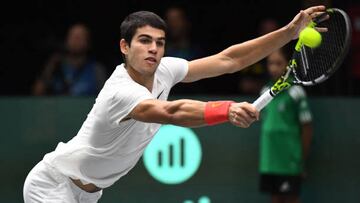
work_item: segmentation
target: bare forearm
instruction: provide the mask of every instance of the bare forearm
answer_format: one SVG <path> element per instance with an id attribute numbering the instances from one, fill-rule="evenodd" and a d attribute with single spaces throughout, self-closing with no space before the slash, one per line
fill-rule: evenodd
<path id="1" fill-rule="evenodd" d="M 241 70 L 246 67 L 262 59 L 274 51 L 278 49 L 288 43 L 292 39 L 293 35 L 289 28 L 287 26 L 280 29 L 265 35 L 252 40 L 247 41 L 243 43 L 234 45 L 224 50 L 222 53 L 233 61 L 235 61 L 231 72 L 235 72 Z"/>
<path id="2" fill-rule="evenodd" d="M 189 69 L 187 77 L 182 82 L 191 82 L 206 78 L 214 77 L 228 73 L 233 73 L 239 71 L 252 64 L 260 60 L 268 55 L 275 50 L 281 47 L 290 41 L 292 35 L 289 28 L 282 28 L 278 30 L 258 38 L 238 44 L 232 46 L 217 54 L 204 58 L 203 58 L 189 62 Z"/>
<path id="3" fill-rule="evenodd" d="M 254 63 L 262 59 L 274 51 L 285 45 L 293 39 L 297 38 L 300 31 L 305 27 L 306 27 L 313 17 L 325 10 L 325 6 L 315 6 L 299 12 L 289 24 L 273 32 L 267 34 L 258 38 L 234 45 L 217 54 L 208 57 L 195 60 L 190 62 L 188 73 L 182 82 L 191 82 L 206 78 L 214 77 L 225 74 L 237 72 Z"/>
<path id="4" fill-rule="evenodd" d="M 247 127 L 257 119 L 258 121 L 259 113 L 254 106 L 246 102 L 236 103 L 232 101 L 215 101 L 207 102 L 185 99 L 171 101 L 151 100 L 145 100 L 137 105 L 131 112 L 127 118 L 132 118 L 139 121 L 152 123 L 171 124 L 187 127 L 199 127 L 207 125 L 214 125 L 230 121 L 233 125 L 246 128 Z"/>
<path id="5" fill-rule="evenodd" d="M 149 122 L 165 124 L 171 124 L 178 125 L 186 127 L 199 127 L 205 125 L 204 116 L 205 102 L 198 101 L 185 99 L 180 100 L 170 101 L 148 100 L 143 102 L 134 109 L 130 115 L 134 119 L 145 122 Z"/>
<path id="6" fill-rule="evenodd" d="M 241 127 L 249 127 L 251 123 L 252 123 L 259 118 L 259 114 L 255 108 L 250 104 L 246 102 L 236 103 L 232 101 L 215 101 L 205 102 L 190 100 L 177 100 L 167 110 L 172 116 L 171 123 L 173 124 L 190 127 L 198 127 L 206 125 L 214 125 L 230 121 L 234 125 Z"/>
<path id="7" fill-rule="evenodd" d="M 181 100 L 177 100 L 169 103 L 165 108 L 168 114 L 170 115 L 168 123 L 188 127 L 198 127 L 206 125 L 204 118 L 204 112 L 206 103 L 204 102 L 192 100 L 183 99 Z"/>

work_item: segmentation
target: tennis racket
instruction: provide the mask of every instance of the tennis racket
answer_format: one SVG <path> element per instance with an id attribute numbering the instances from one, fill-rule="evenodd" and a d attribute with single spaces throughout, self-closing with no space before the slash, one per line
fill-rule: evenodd
<path id="1" fill-rule="evenodd" d="M 321 45 L 315 48 L 310 48 L 304 45 L 303 44 L 300 39 L 297 41 L 294 52 L 283 74 L 270 89 L 261 95 L 253 104 L 259 112 L 278 94 L 282 91 L 294 85 L 312 86 L 323 82 L 329 78 L 341 65 L 348 52 L 351 38 L 351 25 L 348 15 L 343 10 L 336 8 L 327 9 L 327 10 L 316 18 L 308 26 L 313 27 L 317 26 L 322 27 L 326 27 L 328 31 L 320 34 L 322 35 L 322 41 Z M 288 76 L 293 75 L 293 78 Z"/>

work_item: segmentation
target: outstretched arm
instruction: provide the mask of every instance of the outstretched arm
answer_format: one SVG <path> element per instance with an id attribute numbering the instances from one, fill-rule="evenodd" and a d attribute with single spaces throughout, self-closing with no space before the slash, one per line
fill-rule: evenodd
<path id="1" fill-rule="evenodd" d="M 211 56 L 195 60 L 189 63 L 189 70 L 187 75 L 182 82 L 191 82 L 206 78 L 213 77 L 228 73 L 233 73 L 239 71 L 252 64 L 260 60 L 286 44 L 293 39 L 297 38 L 300 32 L 312 19 L 325 10 L 325 6 L 315 6 L 299 12 L 289 24 L 273 32 L 249 41 L 231 46 L 219 53 Z"/>
<path id="2" fill-rule="evenodd" d="M 245 102 L 239 103 L 227 103 L 228 106 L 221 107 L 220 105 L 226 105 L 226 102 L 211 103 L 186 99 L 171 101 L 153 100 L 145 100 L 137 105 L 132 111 L 128 117 L 144 122 L 148 122 L 166 124 L 173 124 L 188 127 L 198 127 L 208 125 L 210 119 L 211 125 L 223 122 L 229 121 L 234 125 L 241 127 L 249 127 L 251 123 L 258 119 L 260 113 L 250 104 Z M 226 118 L 218 120 L 219 116 Z M 214 105 L 208 105 L 210 104 L 216 104 Z"/>

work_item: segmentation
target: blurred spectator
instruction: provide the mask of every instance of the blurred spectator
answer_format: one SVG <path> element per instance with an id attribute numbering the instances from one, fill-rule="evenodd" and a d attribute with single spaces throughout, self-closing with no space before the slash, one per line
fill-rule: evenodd
<path id="1" fill-rule="evenodd" d="M 165 56 L 179 57 L 188 60 L 195 60 L 193 59 L 204 57 L 206 53 L 203 50 L 191 37 L 191 23 L 187 14 L 185 10 L 182 6 L 174 5 L 167 8 L 164 14 L 164 20 L 166 21 L 168 29 L 165 53 Z M 175 86 L 172 90 L 174 94 L 197 94 L 206 91 L 207 84 L 203 79 L 202 81 L 193 83 L 181 83 Z"/>
<path id="2" fill-rule="evenodd" d="M 189 60 L 191 60 L 202 57 L 204 54 L 202 49 L 196 43 L 191 40 L 190 34 L 191 28 L 191 24 L 186 13 L 184 9 L 179 6 L 172 6 L 167 9 L 165 13 L 165 20 L 167 24 L 168 28 L 168 33 L 166 45 L 166 51 L 165 56 L 171 56 L 183 58 Z"/>
<path id="3" fill-rule="evenodd" d="M 301 86 L 293 86 L 278 95 L 263 109 L 260 144 L 260 162 L 259 166 L 260 178 L 260 191 L 271 194 L 271 203 L 300 203 L 301 184 L 305 174 L 305 163 L 309 150 L 312 137 L 312 118 L 305 91 Z M 267 58 L 267 68 L 272 81 L 264 87 L 262 92 L 267 91 L 276 80 L 281 76 L 285 69 L 291 53 L 283 48 L 271 54 Z"/>
<path id="4" fill-rule="evenodd" d="M 239 74 L 239 80 L 238 87 L 239 91 L 243 94 L 254 95 L 258 94 L 261 88 L 265 83 L 267 76 L 265 61 L 266 60 L 262 60 L 258 62 L 247 68 Z M 275 19 L 269 18 L 264 18 L 259 24 L 257 32 L 258 36 L 261 36 L 271 32 L 279 28 L 279 24 Z"/>
<path id="5" fill-rule="evenodd" d="M 66 37 L 64 50 L 51 55 L 40 77 L 35 82 L 33 89 L 33 95 L 60 95 L 83 96 L 87 96 L 96 95 L 102 87 L 106 79 L 106 71 L 103 65 L 98 62 L 90 56 L 91 41 L 89 28 L 85 25 L 80 23 L 72 25 L 69 29 Z"/>

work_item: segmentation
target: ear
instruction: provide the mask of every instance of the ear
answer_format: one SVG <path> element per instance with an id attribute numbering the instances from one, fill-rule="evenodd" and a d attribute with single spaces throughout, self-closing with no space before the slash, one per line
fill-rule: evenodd
<path id="1" fill-rule="evenodd" d="M 119 45 L 120 43 L 120 48 L 122 53 L 125 55 L 127 55 L 129 50 L 129 46 L 127 42 L 126 43 L 125 39 L 121 39 Z"/>

